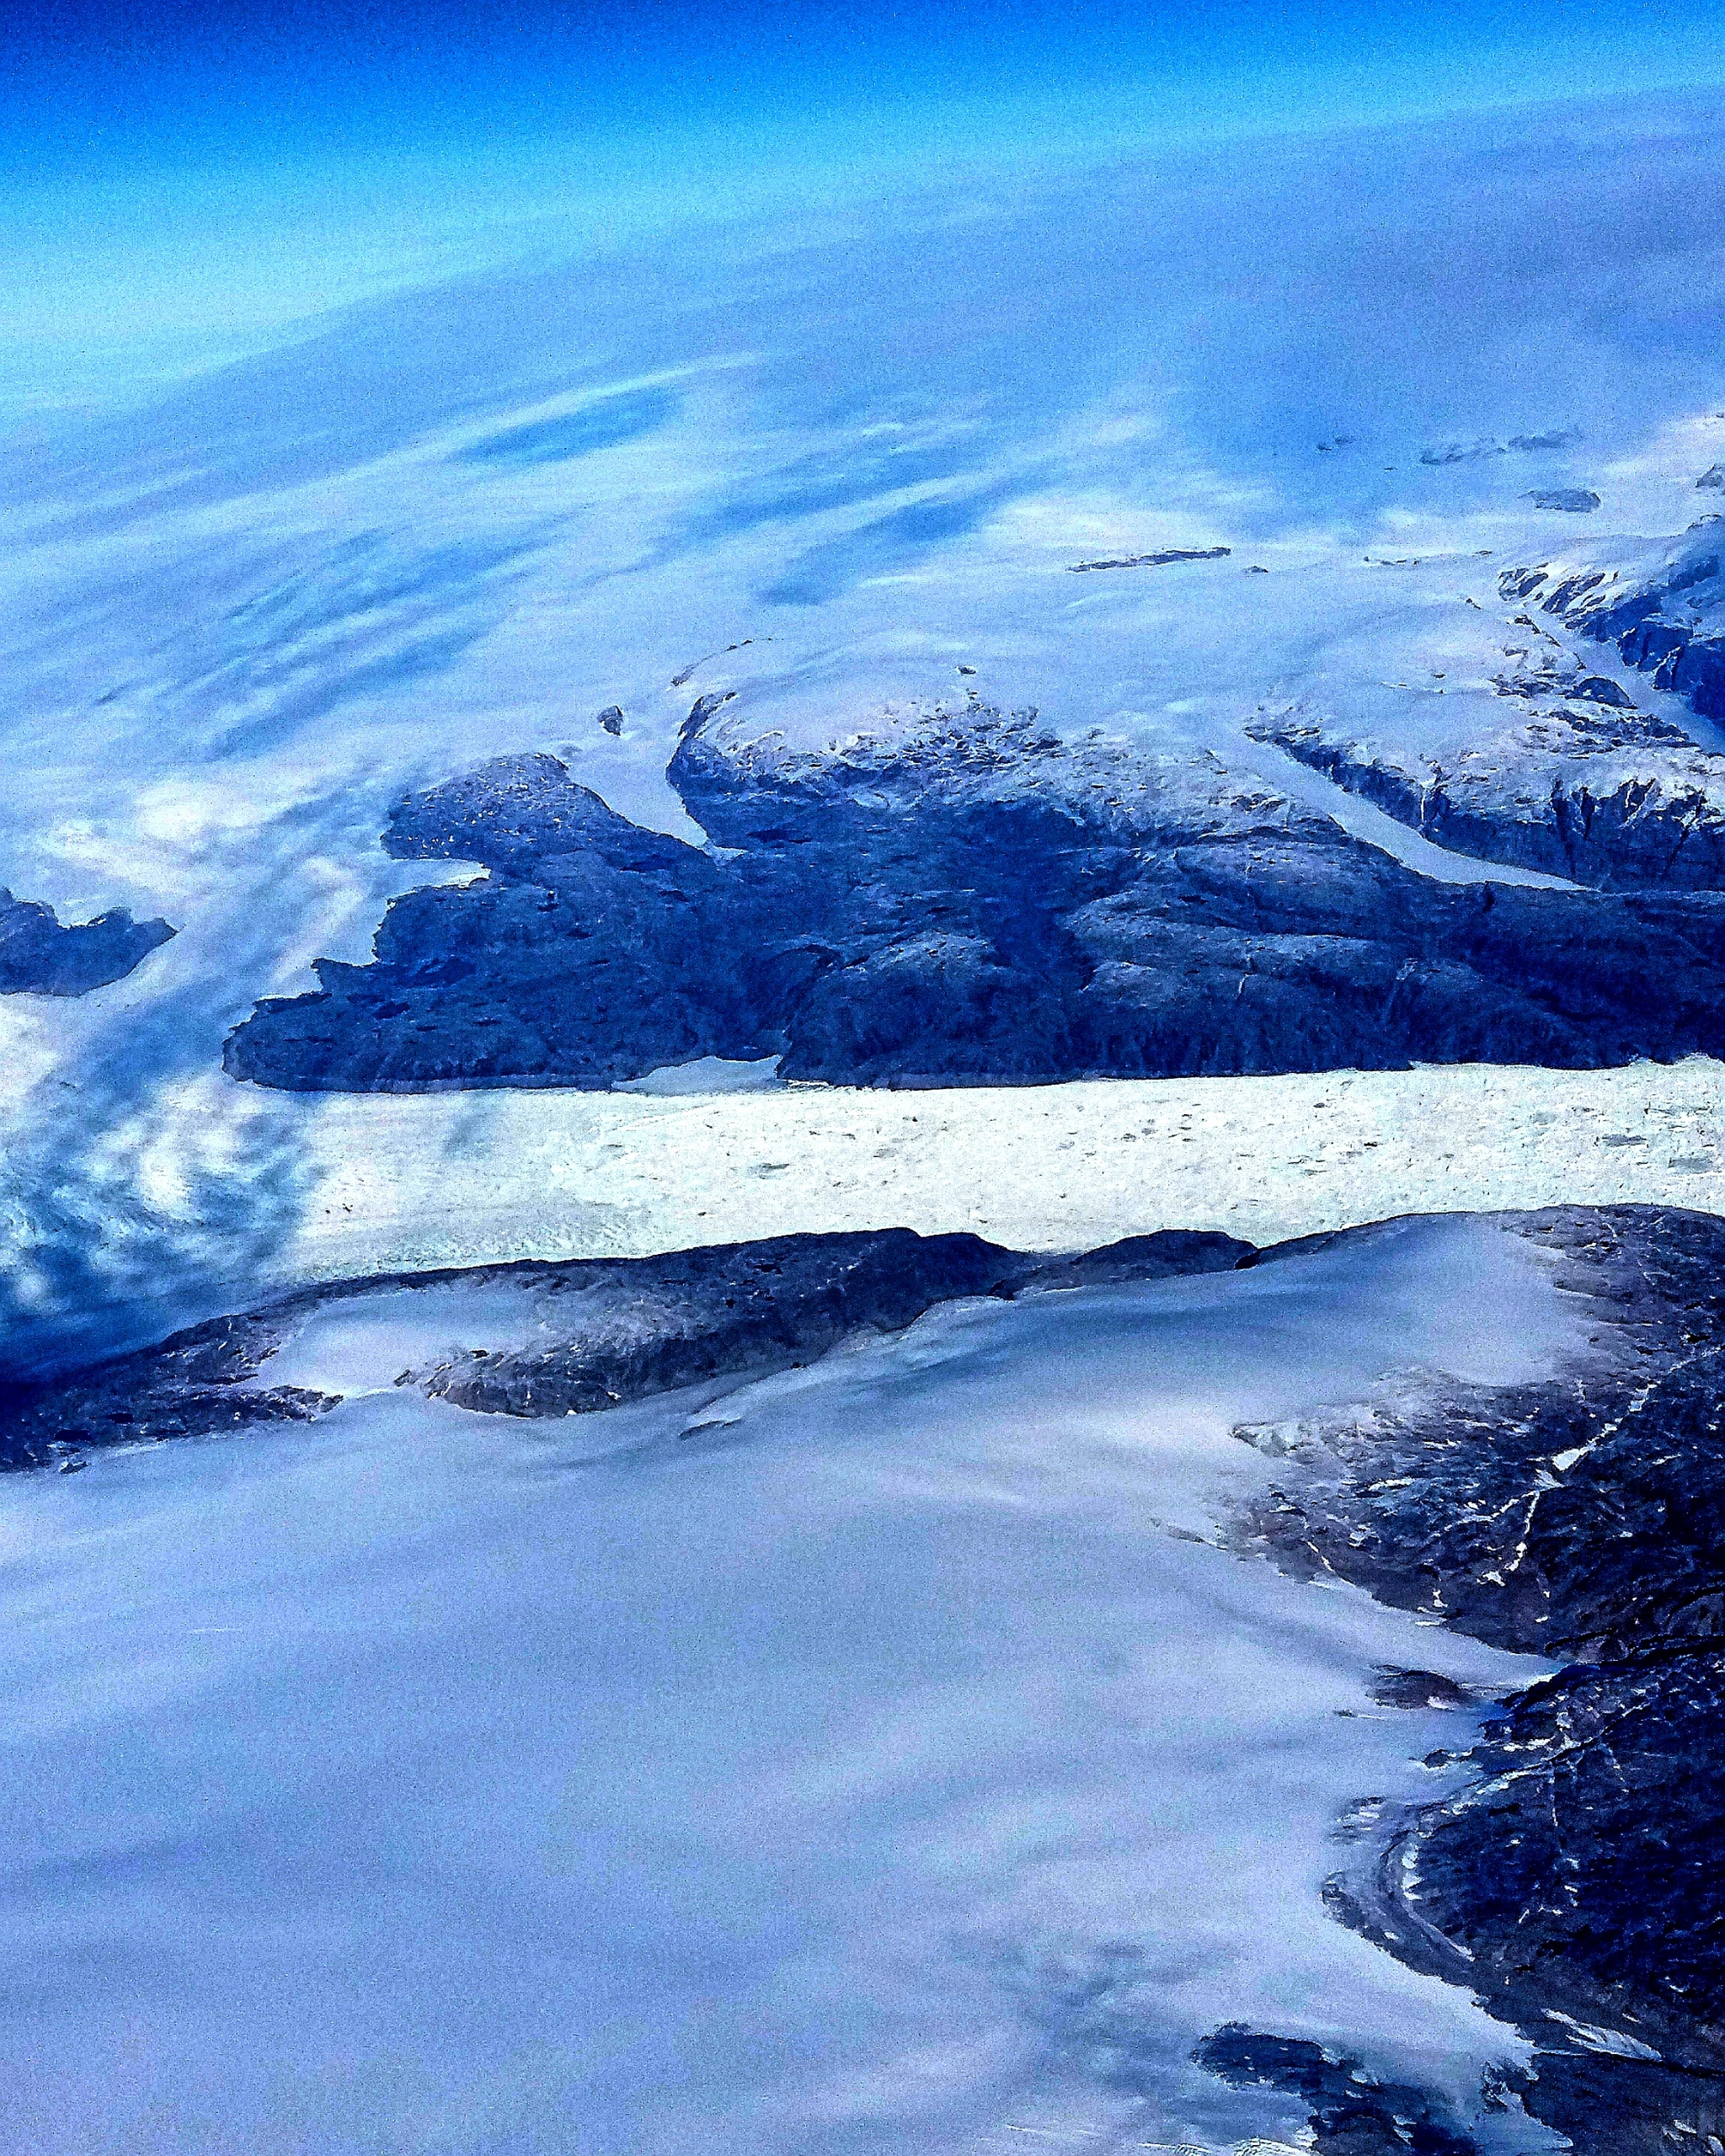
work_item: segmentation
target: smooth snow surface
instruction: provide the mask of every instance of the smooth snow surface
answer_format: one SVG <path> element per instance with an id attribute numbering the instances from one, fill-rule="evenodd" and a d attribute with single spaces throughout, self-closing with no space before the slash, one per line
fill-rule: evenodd
<path id="1" fill-rule="evenodd" d="M 1467 1716 L 1374 1710 L 1365 1679 L 1381 1661 L 1508 1683 L 1537 1668 L 1382 1609 L 1351 1590 L 1300 1585 L 1204 1542 L 1220 1498 L 1268 1470 L 1229 1427 L 1378 1392 L 1421 1364 L 1487 1381 L 1527 1379 L 1584 1352 L 1585 1323 L 1525 1246 L 1487 1223 L 1404 1222 L 1247 1273 L 947 1307 L 904 1333 L 693 1409 L 676 1400 L 541 1427 L 462 1413 L 382 1386 L 308 1431 L 108 1456 L 79 1476 L 8 1481 L 0 1690 L 9 1813 L 3 1861 L 8 2052 L 0 2144 L 46 2156 L 213 2152 L 774 2156 L 776 2152 L 1022 2152 L 1026 2132 L 1089 2148 L 1293 2137 L 1298 2106 L 1212 2082 L 1186 2063 L 1194 2041 L 1223 2019 L 1340 2043 L 1476 2109 L 1480 2069 L 1519 2047 L 1456 1989 L 1414 1976 L 1327 1918 L 1318 1887 L 1340 1858 L 1329 1829 L 1352 1800 L 1442 1786 L 1419 1758 L 1466 1733 Z M 1552 2147 L 1523 2120 L 1494 2113 L 1479 2126 L 1491 2149 Z"/>
<path id="2" fill-rule="evenodd" d="M 521 1284 L 506 1281 L 468 1279 L 425 1289 L 381 1289 L 356 1299 L 314 1309 L 281 1347 L 265 1358 L 255 1382 L 269 1386 L 293 1385 L 342 1396 L 388 1386 L 407 1369 L 430 1366 L 447 1358 L 466 1342 L 483 1339 L 491 1351 L 529 1346 L 542 1319 L 537 1299 Z"/>
<path id="3" fill-rule="evenodd" d="M 775 1084 L 780 1057 L 773 1056 L 750 1061 L 734 1061 L 715 1056 L 705 1056 L 684 1064 L 651 1070 L 638 1079 L 620 1083 L 615 1090 L 651 1097 L 670 1097 L 763 1090 Z"/>

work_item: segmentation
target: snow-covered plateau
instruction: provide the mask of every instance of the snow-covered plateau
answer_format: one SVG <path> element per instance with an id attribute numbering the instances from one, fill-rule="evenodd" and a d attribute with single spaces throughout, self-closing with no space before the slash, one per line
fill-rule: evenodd
<path id="1" fill-rule="evenodd" d="M 190 2149 L 218 2136 L 312 2149 L 902 2147 L 986 2151 L 1015 2132 L 1107 2145 L 1247 2148 L 1284 2129 L 1319 2150 L 1653 2152 L 1719 2116 L 1718 1889 L 1695 1865 L 1725 1711 L 1725 1662 L 1705 1615 L 1720 1599 L 1725 1221 L 1693 1210 L 1573 1207 L 1410 1219 L 1271 1247 L 1178 1231 L 1053 1259 L 903 1230 L 355 1280 L 299 1291 L 0 1399 L 8 1545 L 0 1719 L 15 1804 L 6 1934 L 33 1972 L 7 2113 L 19 2145 Z"/>
<path id="2" fill-rule="evenodd" d="M 1250 1273 L 946 1305 L 903 1331 L 695 1407 L 683 1396 L 528 1425 L 421 1399 L 393 1384 L 403 1320 L 387 1299 L 291 1356 L 291 1380 L 354 1390 L 312 1428 L 99 1455 L 82 1476 L 12 1478 L 3 1488 L 7 1951 L 30 1976 L 11 2004 L 5 2137 L 46 2154 L 89 2148 L 1007 2149 L 1028 2129 L 1091 2146 L 1231 2145 L 1304 2124 L 1295 2100 L 1225 2085 L 1190 2063 L 1194 2043 L 1230 2020 L 1338 2047 L 1384 2079 L 1412 2079 L 1501 2149 L 1562 2145 L 1509 2111 L 1480 2112 L 1480 2074 L 1525 2057 L 1516 2033 L 1331 1921 L 1319 1895 L 1343 1811 L 1445 1785 L 1418 1758 L 1470 1716 L 1372 1705 L 1381 1664 L 1503 1689 L 1542 1667 L 1218 1547 L 1221 1508 L 1266 1481 L 1267 1463 L 1232 1428 L 1390 1393 L 1418 1371 L 1493 1385 L 1541 1379 L 1587 1355 L 1584 1311 L 1521 1241 L 1490 1225 L 1399 1227 Z M 498 1310 L 484 1304 L 414 1321 L 425 1336 L 494 1338 Z"/>

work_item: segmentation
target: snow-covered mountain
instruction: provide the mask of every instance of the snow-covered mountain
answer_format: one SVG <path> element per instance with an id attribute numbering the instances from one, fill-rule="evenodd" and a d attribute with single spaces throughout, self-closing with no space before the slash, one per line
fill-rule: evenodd
<path id="1" fill-rule="evenodd" d="M 122 908 L 176 930 L 122 979 L 77 998 L 3 997 L 6 1301 L 29 1353 L 97 1325 L 131 1335 L 222 1306 L 236 1271 L 292 1285 L 293 1251 L 333 1216 L 327 1140 L 340 1117 L 222 1075 L 230 1069 L 305 1083 L 290 1017 L 251 1014 L 330 979 L 377 1001 L 366 965 L 392 896 L 476 873 L 445 841 L 401 843 L 403 811 L 501 758 L 551 758 L 628 825 L 698 845 L 680 735 L 697 701 L 713 712 L 698 742 L 855 743 L 905 712 L 1037 711 L 1035 780 L 1086 804 L 1070 892 L 1034 879 L 1012 942 L 997 888 L 975 873 L 988 810 L 896 783 L 902 857 L 879 878 L 788 878 L 797 848 L 761 837 L 737 861 L 673 850 L 647 875 L 588 862 L 614 895 L 681 878 L 630 916 L 654 955 L 604 1008 L 634 1015 L 596 1046 L 538 1040 L 478 949 L 493 913 L 548 930 L 544 874 L 414 896 L 388 914 L 385 944 L 427 924 L 412 1012 L 336 1032 L 319 1084 L 555 1076 L 610 1084 L 711 1055 L 831 1078 L 1012 1081 L 987 1113 L 1052 1189 L 1085 1138 L 1017 1083 L 1027 1076 L 1390 1065 L 1460 1054 L 1585 1065 L 1708 1048 L 1713 995 L 1704 892 L 1655 875 L 1658 837 L 1619 873 L 1568 843 L 1499 846 L 1454 774 L 1470 748 L 1549 802 L 1534 732 L 1583 787 L 1657 780 L 1689 823 L 1683 862 L 1709 860 L 1711 723 L 1578 626 L 1498 590 L 1504 568 L 1565 561 L 1600 531 L 1679 530 L 1721 452 L 1717 351 L 1692 328 L 1712 288 L 1712 118 L 1699 103 L 1645 125 L 1626 111 L 1294 144 L 985 184 L 511 269 L 396 296 L 134 407 L 46 420 L 6 449 L 3 737 L 31 783 L 0 797 L 0 882 L 73 924 Z M 1178 813 L 1126 837 L 1140 899 L 1120 900 L 1094 808 L 1123 785 L 1178 798 Z M 1450 823 L 1283 751 L 1321 739 L 1458 804 Z M 448 1108 L 433 1096 L 371 1129 L 404 1187 L 445 1141 Z M 469 1115 L 449 1173 L 509 1182 L 523 1132 L 478 1158 L 503 1107 Z M 568 1221 L 537 1244 L 532 1210 L 450 1252 L 470 1262 L 569 1250 Z M 1226 855 L 1262 845 L 1278 826 L 1274 920 L 1255 921 Z M 1163 1219 L 1149 1177 L 1117 1227 L 1220 1224 L 1275 1162 L 1220 1191 L 1205 1221 Z M 637 1250 L 774 1223 L 671 1226 L 660 1203 L 623 1231 Z M 1628 921 L 1658 942 L 1642 1008 L 1618 950 Z M 782 958 L 750 995 L 737 983 L 765 914 Z M 1002 798 L 1020 846 L 1037 814 L 1028 766 Z M 1685 1108 L 1679 1159 L 1712 1161 L 1711 1120 Z M 1529 195 L 1548 204 L 1538 272 L 1521 248 Z M 446 921 L 477 970 L 436 982 Z M 1554 879 L 1624 887 L 1613 904 L 1538 891 Z M 1585 519 L 1530 499 L 1570 487 L 1600 494 Z M 1447 1141 L 1413 1166 L 1413 1190 L 1442 1187 Z M 1686 1171 L 1621 1193 L 1694 1199 Z M 1601 230 L 1635 268 L 1593 274 Z M 585 1193 L 586 1247 L 615 1202 Z M 1434 259 L 1433 230 L 1466 231 L 1462 253 Z M 620 1104 L 613 1169 L 638 1156 Z M 585 990 L 551 1028 L 596 1020 Z M 567 1109 L 534 1109 L 542 1149 Z M 1567 980 L 1530 977 L 1534 946 Z"/>

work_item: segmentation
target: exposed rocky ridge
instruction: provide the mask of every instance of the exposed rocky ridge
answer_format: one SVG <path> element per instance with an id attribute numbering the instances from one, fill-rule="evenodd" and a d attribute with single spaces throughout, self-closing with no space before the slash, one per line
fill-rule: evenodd
<path id="1" fill-rule="evenodd" d="M 0 1382 L 0 1470 L 80 1465 L 84 1451 L 103 1446 L 250 1432 L 274 1424 L 308 1422 L 336 1404 L 334 1398 L 302 1387 L 254 1385 L 258 1371 L 289 1335 L 296 1313 L 314 1307 L 318 1289 L 259 1311 L 219 1318 L 177 1332 L 159 1343 L 49 1380 Z"/>
<path id="2" fill-rule="evenodd" d="M 1529 603 L 1584 635 L 1613 643 L 1628 664 L 1653 673 L 1654 686 L 1684 695 L 1696 711 L 1711 718 L 1725 718 L 1725 574 L 1722 574 L 1725 520 L 1710 515 L 1672 542 L 1626 557 L 1621 551 L 1507 570 L 1499 580 L 1502 596 Z"/>
<path id="3" fill-rule="evenodd" d="M 1717 1766 L 1725 1748 L 1725 1650 L 1713 1644 L 1601 1665 L 1578 1664 L 1514 1697 L 1464 1758 L 1471 1777 L 1459 1794 L 1396 1816 L 1365 1862 L 1330 1883 L 1333 1913 L 1407 1963 L 1472 1990 L 1500 2017 L 1519 2022 L 1537 2043 L 1536 2072 L 1519 2089 L 1527 2109 L 1567 2135 L 1582 2156 L 1648 2156 L 1685 2145 L 1706 2150 L 1725 2127 L 1725 1873 L 1718 1861 L 1722 1814 Z"/>
<path id="4" fill-rule="evenodd" d="M 1511 1699 L 1466 1758 L 1467 1784 L 1434 1804 L 1380 1819 L 1371 1844 L 1330 1888 L 1335 1913 L 1414 1966 L 1466 1985 L 1535 2039 L 1538 2073 L 1521 2092 L 1528 2110 L 1569 2136 L 1581 2156 L 1632 2156 L 1725 2135 L 1725 1913 L 1718 1858 L 1725 1828 L 1717 1769 L 1725 1751 L 1725 1221 L 1695 1213 L 1624 1207 L 1503 1216 L 1504 1225 L 1550 1253 L 1560 1284 L 1589 1300 L 1599 1321 L 1593 1353 L 1568 1374 L 1541 1386 L 1466 1389 L 1416 1380 L 1397 1409 L 1329 1413 L 1236 1433 L 1278 1462 L 1274 1486 L 1242 1513 L 1235 1539 L 1297 1574 L 1336 1576 L 1498 1645 L 1541 1652 L 1572 1666 Z"/>
<path id="5" fill-rule="evenodd" d="M 417 890 L 389 907 L 368 967 L 321 962 L 317 994 L 264 1003 L 228 1041 L 232 1075 L 301 1091 L 548 1084 L 597 1088 L 708 1055 L 744 1062 L 778 1055 L 784 1077 L 895 1086 L 1038 1081 L 1071 1077 L 1404 1067 L 1413 1062 L 1487 1060 L 1580 1067 L 1725 1049 L 1725 898 L 1668 892 L 1614 895 L 1434 883 L 1213 757 L 1154 757 L 1109 740 L 1065 743 L 1028 712 L 1007 716 L 985 707 L 896 715 L 875 734 L 808 749 L 750 734 L 711 696 L 690 712 L 669 776 L 713 845 L 704 851 L 628 824 L 547 755 L 503 759 L 401 805 L 385 841 L 399 857 L 474 859 L 489 873 L 468 886 Z"/>
<path id="6" fill-rule="evenodd" d="M 1477 461 L 1516 452 L 1546 451 L 1570 446 L 1582 440 L 1581 430 L 1573 426 L 1550 429 L 1537 434 L 1518 434 L 1504 440 L 1492 437 L 1479 438 L 1469 445 L 1454 441 L 1425 447 L 1419 454 L 1422 465 L 1441 466 Z"/>
<path id="7" fill-rule="evenodd" d="M 390 1306 L 465 1290 L 503 1290 L 515 1309 L 504 1320 L 495 1298 L 439 1313 L 439 1334 L 459 1337 L 460 1347 L 401 1371 L 395 1382 L 476 1412 L 534 1418 L 594 1411 L 702 1381 L 811 1361 L 858 1329 L 898 1330 L 942 1300 L 1226 1270 L 1252 1253 L 1252 1246 L 1220 1234 L 1167 1230 L 1071 1257 L 1019 1254 L 966 1234 L 928 1237 L 898 1230 L 788 1236 L 630 1259 L 538 1261 L 339 1282 L 298 1291 L 254 1311 L 211 1320 L 131 1353 L 45 1381 L 0 1389 L 0 1469 L 76 1465 L 90 1448 L 258 1430 L 271 1424 L 311 1420 L 339 1403 L 340 1392 L 270 1381 L 270 1361 L 325 1314 L 389 1316 Z"/>
<path id="8" fill-rule="evenodd" d="M 1525 712 L 1452 754 L 1423 755 L 1390 743 L 1359 741 L 1299 718 L 1256 723 L 1249 731 L 1439 845 L 1474 857 L 1536 869 L 1599 889 L 1725 889 L 1725 760 L 1662 720 L 1637 711 L 1616 682 L 1558 663 L 1535 669 L 1509 668 L 1493 682 L 1499 696 L 1520 701 Z"/>
<path id="9" fill-rule="evenodd" d="M 1163 566 L 1177 563 L 1215 559 L 1229 556 L 1232 550 L 1226 545 L 1201 549 L 1170 549 L 1131 556 L 1088 560 L 1068 566 L 1071 574 L 1151 566 Z"/>
<path id="10" fill-rule="evenodd" d="M 1308 2041 L 1267 2036 L 1236 2023 L 1225 2025 L 1202 2041 L 1194 2055 L 1198 2063 L 1233 2088 L 1265 2087 L 1295 2095 L 1309 2106 L 1310 2146 L 1316 2156 L 1397 2156 L 1397 2152 L 1413 2152 L 1415 2156 L 1479 2156 L 1477 2145 L 1429 2092 L 1405 2084 L 1382 2082 L 1356 2061 Z"/>
<path id="11" fill-rule="evenodd" d="M 1618 682 L 1589 670 L 1524 611 L 1514 622 L 1538 643 L 1504 646 L 1505 665 L 1488 686 L 1521 707 L 1505 726 L 1475 729 L 1464 744 L 1424 755 L 1394 741 L 1364 740 L 1300 714 L 1263 721 L 1248 730 L 1439 844 L 1478 858 L 1541 870 L 1600 889 L 1725 889 L 1725 758 L 1675 727 L 1639 711 Z M 1720 551 L 1725 520 L 1706 518 L 1678 541 L 1626 557 L 1621 542 L 1597 554 L 1505 569 L 1498 584 L 1506 603 L 1536 608 L 1574 633 L 1613 644 L 1624 661 L 1651 674 L 1654 688 L 1682 693 L 1704 718 L 1725 716 L 1725 585 Z"/>
<path id="12" fill-rule="evenodd" d="M 34 992 L 76 997 L 123 978 L 176 931 L 163 919 L 136 922 L 126 909 L 112 910 L 84 924 L 61 924 L 50 905 L 15 899 L 10 892 L 0 889 L 0 993 Z"/>
<path id="13" fill-rule="evenodd" d="M 1725 1220 L 1681 1209 L 1621 1205 L 1495 1216 L 1551 1258 L 1557 1285 L 1588 1300 L 1597 1316 L 1599 1353 L 1567 1375 L 1525 1387 L 1464 1387 L 1410 1378 L 1403 1405 L 1334 1412 L 1236 1433 L 1279 1464 L 1274 1486 L 1241 1525 L 1242 1545 L 1263 1549 L 1291 1571 L 1345 1577 L 1391 1604 L 1431 1614 L 1500 1647 L 1597 1659 L 1636 1652 L 1644 1644 L 1725 1630 L 1725 1456 L 1714 1400 L 1725 1359 Z M 1251 1262 L 1274 1262 L 1311 1245 L 1281 1245 Z"/>

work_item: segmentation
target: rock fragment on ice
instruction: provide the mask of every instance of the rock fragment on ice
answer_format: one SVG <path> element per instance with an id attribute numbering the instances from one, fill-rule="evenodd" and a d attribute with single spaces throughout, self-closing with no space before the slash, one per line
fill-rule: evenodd
<path id="1" fill-rule="evenodd" d="M 77 996 L 122 979 L 176 931 L 163 920 L 136 921 L 126 909 L 112 910 L 83 925 L 61 924 L 47 905 L 15 899 L 9 891 L 0 889 L 0 993 L 35 992 L 59 996 Z"/>

